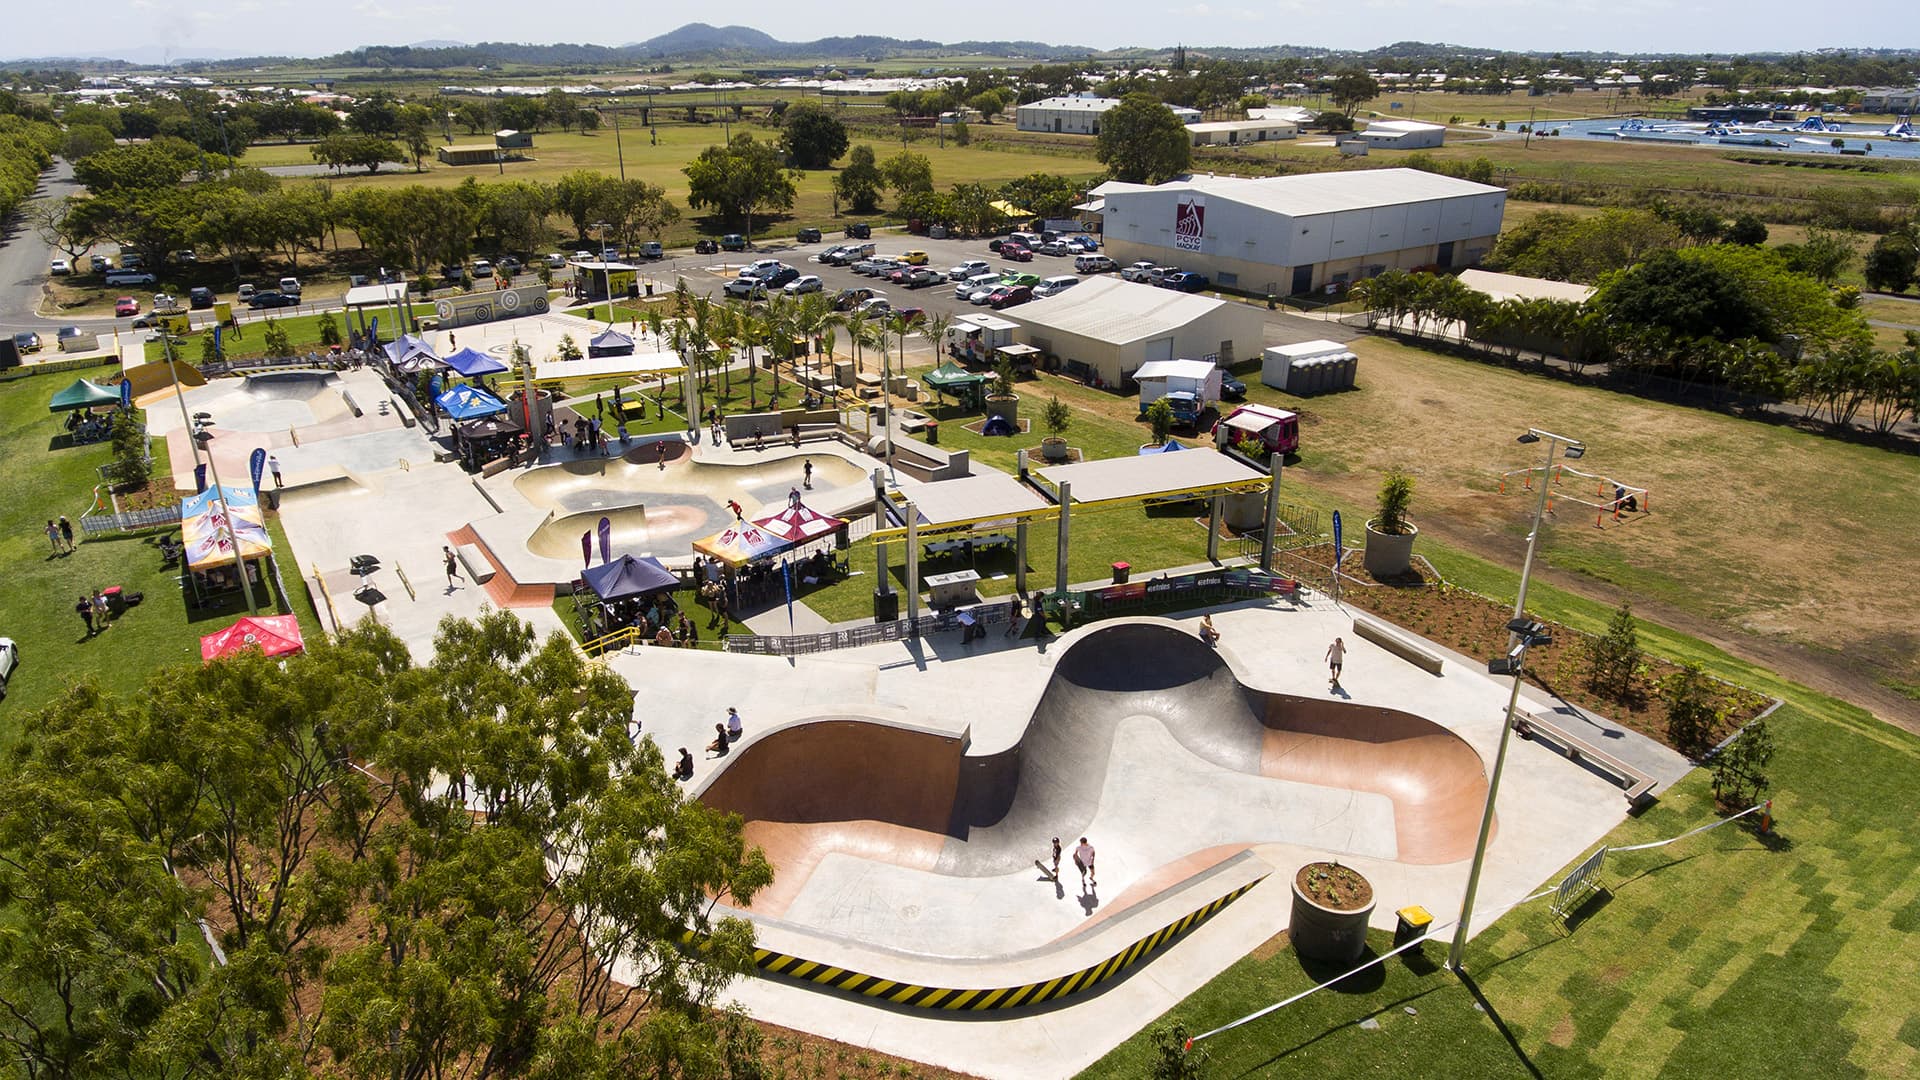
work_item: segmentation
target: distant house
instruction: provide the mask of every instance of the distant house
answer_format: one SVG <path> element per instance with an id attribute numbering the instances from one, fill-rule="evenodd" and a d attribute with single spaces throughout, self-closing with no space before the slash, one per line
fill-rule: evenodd
<path id="1" fill-rule="evenodd" d="M 1374 149 L 1428 149 L 1442 146 L 1446 128 L 1442 125 L 1407 120 L 1403 121 L 1375 121 L 1353 136 Z"/>
<path id="2" fill-rule="evenodd" d="M 508 129 L 504 129 L 496 132 L 494 136 L 495 146 L 501 149 L 531 149 L 533 145 L 533 137 L 531 133 Z"/>
<path id="3" fill-rule="evenodd" d="M 436 151 L 437 158 L 443 165 L 462 166 L 493 164 L 500 160 L 502 150 L 491 144 L 460 144 L 439 146 Z"/>
<path id="4" fill-rule="evenodd" d="M 1015 111 L 1017 129 L 1023 131 L 1098 135 L 1101 115 L 1122 103 L 1121 99 L 1082 95 L 1049 98 L 1018 106 Z M 1201 120 L 1201 112 L 1191 108 L 1168 106 L 1183 125 Z"/>
<path id="5" fill-rule="evenodd" d="M 1297 126 L 1290 121 L 1251 119 L 1246 120 L 1191 123 L 1186 125 L 1194 147 L 1225 145 L 1229 146 L 1294 138 L 1297 134 Z"/>

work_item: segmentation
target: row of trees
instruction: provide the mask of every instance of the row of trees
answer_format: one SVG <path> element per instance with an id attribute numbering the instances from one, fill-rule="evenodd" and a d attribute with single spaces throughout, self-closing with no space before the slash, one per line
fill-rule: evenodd
<path id="1" fill-rule="evenodd" d="M 0 964 L 0 1039 L 22 1076 L 335 1076 L 382 1080 L 470 1077 L 758 1076 L 757 1032 L 737 1017 L 715 1017 L 717 993 L 754 964 L 751 924 L 715 911 L 716 900 L 744 904 L 772 878 L 766 859 L 743 843 L 740 822 L 684 797 L 652 741 L 631 736 L 632 689 L 558 637 L 542 642 L 510 612 L 442 623 L 430 666 L 415 667 L 399 639 L 370 621 L 282 662 L 251 654 L 158 670 L 135 695 L 119 697 L 82 682 L 44 711 L 0 774 L 0 891 L 10 902 Z M 679 946 L 688 930 L 705 941 L 697 952 Z"/>
<path id="2" fill-rule="evenodd" d="M 38 186 L 40 173 L 50 165 L 61 138 L 58 128 L 46 122 L 27 119 L 14 114 L 0 113 L 0 220 L 6 219 L 23 203 L 32 197 Z"/>
<path id="3" fill-rule="evenodd" d="M 1583 303 L 1545 299 L 1494 300 L 1450 276 L 1391 271 L 1356 284 L 1352 296 L 1367 307 L 1370 324 L 1384 322 L 1412 336 L 1462 337 L 1515 359 L 1527 352 L 1561 356 L 1576 367 L 1605 362 L 1616 377 L 1638 372 L 1780 401 L 1798 402 L 1806 414 L 1843 425 L 1859 421 L 1884 434 L 1903 418 L 1920 415 L 1920 342 L 1910 336 L 1906 349 L 1879 349 L 1860 314 L 1835 303 L 1834 293 L 1813 279 L 1790 269 L 1777 253 L 1735 244 L 1657 252 L 1629 269 L 1608 275 L 1592 298 Z"/>

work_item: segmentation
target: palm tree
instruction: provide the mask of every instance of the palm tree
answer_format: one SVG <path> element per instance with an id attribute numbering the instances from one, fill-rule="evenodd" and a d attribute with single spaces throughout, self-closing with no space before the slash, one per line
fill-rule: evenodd
<path id="1" fill-rule="evenodd" d="M 943 344 L 948 328 L 953 324 L 954 316 L 938 312 L 928 312 L 922 323 L 922 331 L 934 348 L 936 366 L 945 359 Z"/>

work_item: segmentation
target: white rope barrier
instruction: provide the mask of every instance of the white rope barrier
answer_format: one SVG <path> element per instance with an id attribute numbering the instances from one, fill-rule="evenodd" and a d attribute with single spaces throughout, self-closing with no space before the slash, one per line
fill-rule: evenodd
<path id="1" fill-rule="evenodd" d="M 1194 1044 L 1242 1026 L 1274 1013 L 1406 951 L 1422 945 L 1441 931 L 1457 924 L 1457 919 L 1448 923 L 1431 925 L 1420 936 L 1342 974 L 1233 1021 L 1187 1039 L 1183 1048 L 1189 1052 Z M 1742 810 L 1738 813 L 1670 838 L 1642 844 L 1600 849 L 1608 853 L 1646 850 L 1664 847 L 1717 828 L 1756 812 L 1766 813 L 1770 824 L 1771 800 Z M 1558 884 L 1493 910 L 1485 925 L 1491 925 L 1492 920 L 1509 911 L 1558 892 L 1562 886 Z"/>

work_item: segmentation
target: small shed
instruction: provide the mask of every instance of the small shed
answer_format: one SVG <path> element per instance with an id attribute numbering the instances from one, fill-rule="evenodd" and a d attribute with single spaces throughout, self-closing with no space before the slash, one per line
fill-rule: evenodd
<path id="1" fill-rule="evenodd" d="M 1318 339 L 1294 344 L 1269 347 L 1264 351 L 1261 381 L 1264 385 L 1298 395 L 1304 395 L 1353 388 L 1357 371 L 1357 358 L 1345 345 L 1328 340 Z"/>
<path id="2" fill-rule="evenodd" d="M 1221 372 L 1214 362 L 1202 360 L 1177 359 L 1148 361 L 1135 370 L 1132 377 L 1140 386 L 1140 406 L 1143 411 L 1155 400 L 1170 393 L 1191 393 L 1201 406 L 1220 400 Z"/>
<path id="3" fill-rule="evenodd" d="M 511 129 L 503 129 L 495 133 L 494 137 L 496 147 L 503 149 L 530 149 L 534 146 L 532 133 Z"/>

